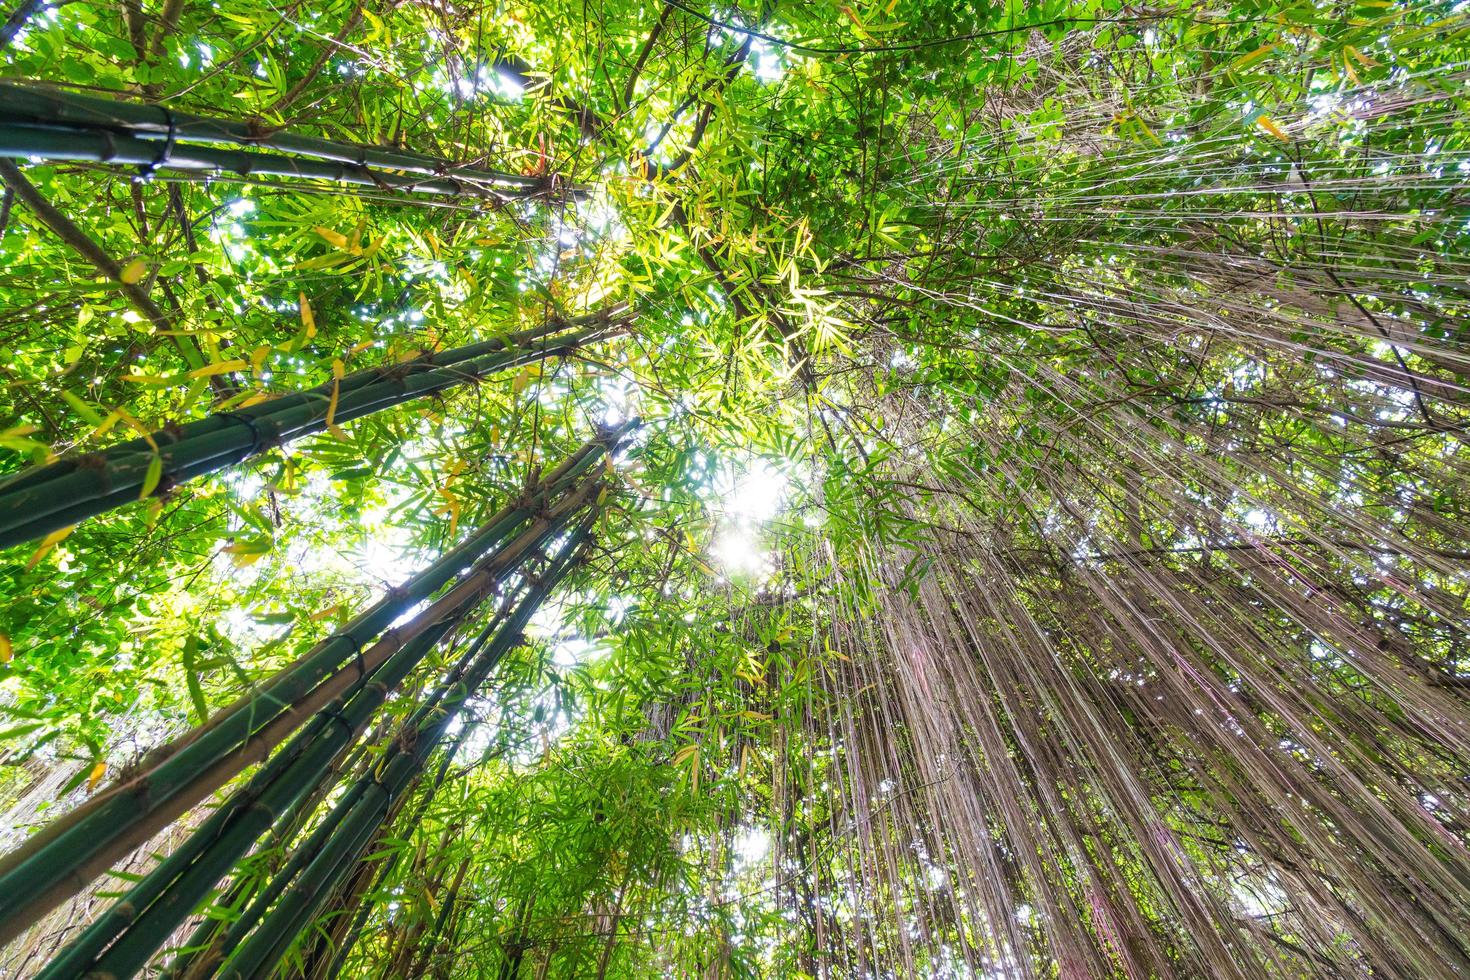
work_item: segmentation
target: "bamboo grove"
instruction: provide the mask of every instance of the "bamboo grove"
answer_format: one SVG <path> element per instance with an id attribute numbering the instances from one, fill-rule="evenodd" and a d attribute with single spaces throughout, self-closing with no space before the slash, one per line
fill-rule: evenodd
<path id="1" fill-rule="evenodd" d="M 24 0 L 0 25 L 0 582 L 0 977 L 888 978 L 1447 977 L 1470 975 L 1470 439 L 1470 19 L 1463 4 L 1407 0 L 1134 4 L 1123 0 L 762 4 L 223 0 Z"/>

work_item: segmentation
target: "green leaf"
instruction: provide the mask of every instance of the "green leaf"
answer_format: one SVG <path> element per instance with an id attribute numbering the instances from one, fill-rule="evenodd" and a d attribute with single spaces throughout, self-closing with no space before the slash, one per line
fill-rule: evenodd
<path id="1" fill-rule="evenodd" d="M 182 653 L 182 663 L 184 670 L 187 689 L 195 711 L 196 723 L 203 724 L 208 720 L 209 712 L 208 705 L 203 692 L 198 661 L 198 652 L 201 644 L 198 636 L 191 636 L 186 639 Z"/>
<path id="2" fill-rule="evenodd" d="M 155 453 L 150 460 L 140 490 L 139 499 L 145 499 L 152 495 L 161 482 L 163 470 L 163 460 L 161 454 Z"/>

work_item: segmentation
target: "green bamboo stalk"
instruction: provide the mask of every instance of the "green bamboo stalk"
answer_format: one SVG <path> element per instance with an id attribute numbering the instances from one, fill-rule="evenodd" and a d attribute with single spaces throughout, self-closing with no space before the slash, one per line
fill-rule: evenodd
<path id="1" fill-rule="evenodd" d="M 36 976 L 40 980 L 93 975 L 131 976 L 144 966 L 152 954 L 276 820 L 290 820 L 296 803 L 316 785 L 321 774 L 357 732 L 369 712 L 380 706 L 387 693 L 365 699 L 359 696 L 374 689 L 370 686 L 349 702 L 328 709 L 348 719 L 347 725 L 322 725 L 314 732 L 304 732 L 297 740 L 306 743 L 284 753 L 290 764 L 272 770 L 265 786 L 250 785 L 227 804 L 218 820 L 213 817 L 114 906 Z M 454 620 L 437 623 L 409 644 L 383 677 L 383 684 L 399 682 L 455 624 Z"/>
<path id="2" fill-rule="evenodd" d="M 419 615 L 432 624 L 391 659 L 349 700 L 321 714 L 336 723 L 319 725 L 315 732 L 303 733 L 283 755 L 290 757 L 289 765 L 273 768 L 263 788 L 252 785 L 229 800 L 219 821 L 213 817 L 113 907 L 37 976 L 46 980 L 97 974 L 123 976 L 134 974 L 273 822 L 291 820 L 294 806 L 328 775 L 332 760 L 355 739 L 381 705 L 435 645 L 479 605 L 489 587 L 466 590 L 461 586 Z M 491 580 L 499 580 L 564 526 L 566 520 L 587 504 L 590 493 L 599 485 L 594 479 L 569 496 L 551 516 L 528 527 L 503 552 L 511 559 L 493 566 Z"/>
<path id="3" fill-rule="evenodd" d="M 275 874 L 267 885 L 252 896 L 248 905 L 220 936 L 213 937 L 220 924 L 214 920 L 206 920 L 185 945 L 197 947 L 198 953 L 194 956 L 181 956 L 166 972 L 166 976 L 189 970 L 194 963 L 201 963 L 207 957 L 216 961 L 233 949 L 284 887 L 336 831 L 342 803 L 361 794 L 364 785 L 359 778 L 338 802 L 326 819 L 319 823 L 304 842 L 296 846 L 286 865 Z M 474 658 L 489 640 L 504 617 L 504 611 L 499 611 L 482 629 L 480 633 L 460 659 L 460 664 L 466 664 Z"/>
<path id="4" fill-rule="evenodd" d="M 337 949 L 331 951 L 331 959 L 325 963 L 325 968 L 312 976 L 311 980 L 335 980 L 345 966 L 347 959 L 360 938 L 372 909 L 372 904 L 359 897 L 352 923 Z M 385 874 L 390 870 L 391 866 L 383 868 Z"/>
<path id="5" fill-rule="evenodd" d="M 527 195 L 541 192 L 547 185 L 547 178 L 465 166 L 443 159 L 407 151 L 340 142 L 271 130 L 258 122 L 207 117 L 158 106 L 83 95 L 11 83 L 0 83 L 0 123 L 15 127 L 52 128 L 58 136 L 70 133 L 112 134 L 123 146 L 129 139 L 152 145 L 153 152 L 141 165 L 163 166 L 189 142 L 234 144 L 254 150 L 263 149 L 339 164 L 354 170 L 375 186 L 392 171 L 435 178 L 451 186 L 480 186 L 497 188 L 501 194 Z"/>
<path id="6" fill-rule="evenodd" d="M 338 396 L 331 423 L 339 424 L 418 398 L 476 381 L 495 371 L 511 369 L 568 352 L 622 329 L 615 311 L 583 319 L 571 333 L 554 333 L 558 326 L 548 325 L 393 366 L 368 368 L 334 382 L 157 432 L 84 457 L 64 460 L 22 473 L 0 487 L 0 548 L 30 540 L 137 499 L 155 459 L 162 459 L 161 487 L 171 486 L 259 455 L 270 447 L 325 430 L 334 390 Z"/>
<path id="7" fill-rule="evenodd" d="M 128 134 L 103 130 L 74 132 L 0 121 L 0 156 L 35 161 L 101 163 L 171 171 L 198 172 L 214 177 L 226 176 L 249 182 L 262 177 L 284 177 L 419 194 L 489 199 L 498 202 L 514 197 L 524 197 L 549 192 L 554 185 L 542 178 L 532 187 L 492 185 L 449 177 L 416 176 L 372 169 L 352 164 L 225 148 L 176 145 L 164 155 L 159 143 Z"/>
<path id="8" fill-rule="evenodd" d="M 218 959 L 218 942 L 224 931 L 234 924 L 210 917 L 204 917 L 191 935 L 181 946 L 178 954 L 159 975 L 162 980 L 197 979 L 211 974 Z M 335 782 L 335 778 L 350 771 L 350 767 L 365 755 L 370 745 L 381 749 L 386 745 L 379 739 L 359 740 L 352 753 L 330 778 L 321 782 L 314 793 L 305 799 L 292 820 L 281 822 L 273 828 L 264 848 L 286 847 L 301 829 L 306 817 L 322 800 Z M 237 908 L 244 914 L 241 906 L 255 903 L 258 889 L 251 876 L 238 875 L 223 899 L 213 904 Z M 446 751 L 433 785 L 435 789 L 441 784 L 452 760 L 464 743 L 464 733 Z M 487 623 L 471 646 L 471 653 L 485 643 L 502 616 L 503 612 Z M 428 800 L 426 795 L 418 804 L 420 814 Z"/>
<path id="9" fill-rule="evenodd" d="M 481 685 L 509 649 L 520 640 L 522 630 L 541 603 L 570 568 L 590 530 L 590 521 L 583 521 L 560 551 L 557 558 L 497 632 L 490 645 L 464 676 L 442 688 L 440 698 L 421 707 L 403 728 L 413 741 L 405 748 L 404 739 L 396 740 L 390 757 L 379 765 L 380 776 L 361 780 L 364 789 L 338 804 L 337 828 L 287 891 L 283 881 L 275 889 L 284 896 L 219 974 L 228 978 L 266 977 L 308 924 L 336 881 L 351 867 L 384 818 L 392 799 L 406 790 L 410 782 L 418 775 L 467 701 Z"/>
<path id="10" fill-rule="evenodd" d="M 338 889 L 340 911 L 347 919 L 338 939 L 334 941 L 330 932 L 320 934 L 311 953 L 306 958 L 304 973 L 306 980 L 331 980 L 338 975 L 359 938 L 372 909 L 372 904 L 363 900 L 364 891 L 383 881 L 396 865 L 401 852 L 394 850 L 374 865 L 366 857 L 360 860 L 355 875 L 362 876 L 362 880 L 348 878 Z M 408 820 L 409 827 L 416 824 L 446 777 L 455 757 L 467 740 L 471 729 L 465 728 L 442 756 L 432 784 L 420 796 L 413 815 Z M 198 980 L 203 974 L 184 974 L 180 980 Z M 395 812 L 388 817 L 390 821 L 398 818 Z M 388 829 L 386 822 L 379 835 Z"/>
<path id="11" fill-rule="evenodd" d="M 458 902 L 461 888 L 475 855 L 467 855 L 462 858 L 452 883 L 443 898 L 439 900 L 440 906 L 432 924 L 417 937 L 411 959 L 405 975 L 415 977 L 427 976 L 429 968 L 441 946 L 445 946 L 450 937 L 443 935 Z"/>
<path id="12" fill-rule="evenodd" d="M 612 336 L 627 324 L 628 304 L 621 303 L 572 319 L 554 318 L 541 325 L 464 346 L 426 354 L 403 362 L 360 369 L 344 376 L 336 388 L 343 399 L 364 387 L 386 379 L 405 378 L 419 372 L 449 367 L 495 354 L 552 343 L 553 336 L 565 331 L 582 333 L 596 327 L 602 330 L 596 337 Z M 149 441 L 166 446 L 196 434 L 224 430 L 239 425 L 238 418 L 244 418 L 259 422 L 269 416 L 308 404 L 318 404 L 329 398 L 334 384 L 327 382 L 317 386 L 275 396 L 264 401 L 228 412 L 215 413 L 205 418 L 128 440 L 101 453 L 67 458 L 20 472 L 0 482 L 0 492 L 7 492 L 73 472 L 86 460 L 110 453 L 153 451 Z"/>
<path id="13" fill-rule="evenodd" d="M 334 777 L 322 780 L 297 806 L 288 819 L 278 821 L 259 848 L 264 851 L 286 847 L 300 830 L 313 811 L 318 807 L 336 781 L 335 776 L 346 774 L 362 764 L 370 746 L 382 747 L 382 743 L 371 736 L 358 741 L 334 769 Z M 159 976 L 165 978 L 177 978 L 191 961 L 199 961 L 206 955 L 208 946 L 226 925 L 216 918 L 204 917 L 183 946 L 184 951 Z M 241 874 L 235 877 L 230 886 L 213 904 L 220 907 L 240 909 L 251 901 L 255 892 L 252 876 Z"/>
<path id="14" fill-rule="evenodd" d="M 138 775 L 101 794 L 54 823 L 0 861 L 0 943 L 6 942 L 59 902 L 81 890 L 94 877 L 253 762 L 258 761 L 327 702 L 349 690 L 355 675 L 377 667 L 413 637 L 407 628 L 395 630 L 370 649 L 364 640 L 380 634 L 413 605 L 436 592 L 531 516 L 534 508 L 568 489 L 628 426 L 587 442 L 541 482 L 536 492 L 502 509 L 460 545 L 359 615 L 342 631 L 323 641 L 256 691 L 217 714 L 214 719 L 147 759 Z M 353 670 L 352 660 L 361 650 L 365 670 Z"/>

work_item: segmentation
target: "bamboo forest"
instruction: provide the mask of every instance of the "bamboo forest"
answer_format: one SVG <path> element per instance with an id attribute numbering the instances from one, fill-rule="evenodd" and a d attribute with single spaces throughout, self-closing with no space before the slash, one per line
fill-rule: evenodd
<path id="1" fill-rule="evenodd" d="M 793 980 L 1470 977 L 1470 1 L 1440 0 L 6 0 L 0 27 L 0 978 L 393 978 Z"/>

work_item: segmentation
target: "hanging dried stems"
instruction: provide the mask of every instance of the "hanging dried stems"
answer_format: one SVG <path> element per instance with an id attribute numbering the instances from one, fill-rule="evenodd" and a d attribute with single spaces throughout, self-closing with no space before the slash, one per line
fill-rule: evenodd
<path id="1" fill-rule="evenodd" d="M 1107 103 L 1068 107 L 1064 139 L 1084 151 L 1034 183 L 1007 176 L 999 193 L 979 194 L 984 162 L 1026 140 L 1000 125 L 951 163 L 945 199 L 914 201 L 945 245 L 928 264 L 898 261 L 882 272 L 836 269 L 831 281 L 865 298 L 878 381 L 833 369 L 829 431 L 850 432 L 876 490 L 853 489 L 849 463 L 827 493 L 872 498 L 854 523 L 798 546 L 837 597 L 812 613 L 827 639 L 824 707 L 802 736 L 835 763 L 830 795 L 835 922 L 847 935 L 819 943 L 818 975 L 1221 976 L 1457 975 L 1470 969 L 1470 659 L 1466 652 L 1470 351 L 1455 323 L 1464 310 L 1466 266 L 1445 243 L 1464 234 L 1453 221 L 1460 161 L 1334 142 L 1307 105 L 1279 117 L 1278 153 L 1246 153 L 1234 131 L 1182 141 L 1118 140 Z M 1449 90 L 1411 77 L 1364 87 L 1343 111 L 1461 125 L 1464 107 Z M 922 312 L 948 308 L 988 324 L 960 331 Z M 944 368 L 904 366 L 918 350 L 946 352 Z M 1004 243 L 993 255 L 974 255 L 977 236 Z"/>

